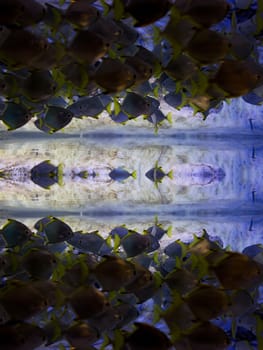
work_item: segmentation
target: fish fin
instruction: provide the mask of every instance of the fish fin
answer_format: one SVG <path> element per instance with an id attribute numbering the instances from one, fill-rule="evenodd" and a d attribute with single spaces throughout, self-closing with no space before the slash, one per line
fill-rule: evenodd
<path id="1" fill-rule="evenodd" d="M 173 115 L 172 112 L 169 112 L 166 116 L 167 121 L 168 121 L 171 125 L 173 120 L 172 119 Z"/>
<path id="2" fill-rule="evenodd" d="M 168 172 L 167 175 L 170 179 L 173 179 L 173 171 L 172 170 Z"/>
<path id="3" fill-rule="evenodd" d="M 135 180 L 137 177 L 137 172 L 135 171 L 134 170 L 131 174 L 131 175 Z"/>

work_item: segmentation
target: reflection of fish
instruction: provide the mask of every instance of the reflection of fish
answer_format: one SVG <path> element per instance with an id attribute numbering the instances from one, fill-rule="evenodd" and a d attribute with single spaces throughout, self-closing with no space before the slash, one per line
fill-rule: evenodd
<path id="1" fill-rule="evenodd" d="M 127 178 L 131 176 L 132 177 L 135 179 L 136 179 L 136 171 L 134 171 L 131 173 L 124 169 L 125 168 L 120 167 L 112 170 L 109 174 L 110 178 L 115 181 L 122 182 L 127 179 Z"/>
<path id="2" fill-rule="evenodd" d="M 167 176 L 170 178 L 172 178 L 173 174 L 173 172 L 171 171 L 167 173 L 164 172 L 162 168 L 163 167 L 158 166 L 158 164 L 156 164 L 156 166 L 148 171 L 146 172 L 145 176 L 156 184 L 161 183 L 164 177 Z"/>
<path id="3" fill-rule="evenodd" d="M 63 177 L 62 169 L 62 165 L 55 166 L 48 161 L 50 160 L 46 160 L 33 167 L 30 172 L 30 177 L 33 182 L 43 188 L 48 189 L 54 184 L 56 183 L 60 184 L 62 181 L 62 175 Z"/>

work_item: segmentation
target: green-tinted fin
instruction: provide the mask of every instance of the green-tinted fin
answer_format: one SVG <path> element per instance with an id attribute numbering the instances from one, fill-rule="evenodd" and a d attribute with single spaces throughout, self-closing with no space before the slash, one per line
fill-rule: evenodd
<path id="1" fill-rule="evenodd" d="M 107 4 L 105 0 L 100 0 L 100 2 L 103 7 L 103 16 L 107 16 L 110 10 L 110 6 Z"/>
<path id="2" fill-rule="evenodd" d="M 105 110 L 106 110 L 108 114 L 111 114 L 112 110 L 112 103 L 111 102 L 106 106 Z"/>
<path id="3" fill-rule="evenodd" d="M 119 246 L 120 246 L 121 240 L 119 236 L 120 235 L 115 234 L 114 237 L 114 244 L 113 248 L 114 252 L 118 250 Z"/>
<path id="4" fill-rule="evenodd" d="M 169 226 L 166 233 L 169 238 L 172 238 L 172 226 Z"/>
<path id="5" fill-rule="evenodd" d="M 100 350 L 104 350 L 110 343 L 111 345 L 111 341 L 109 337 L 104 333 L 103 338 L 103 343 L 101 345 Z"/>
<path id="6" fill-rule="evenodd" d="M 159 257 L 159 253 L 157 250 L 155 253 L 154 251 L 153 257 L 152 255 L 153 260 L 156 265 L 160 265 Z"/>
<path id="7" fill-rule="evenodd" d="M 121 111 L 121 106 L 117 98 L 115 96 L 114 98 L 114 111 L 115 115 L 118 115 Z"/>
<path id="8" fill-rule="evenodd" d="M 64 165 L 61 163 L 60 163 L 57 168 L 57 171 L 58 183 L 61 187 L 62 186 L 64 185 L 63 176 L 63 171 Z"/>
<path id="9" fill-rule="evenodd" d="M 177 255 L 175 258 L 175 264 L 176 268 L 181 268 L 182 266 L 182 262 L 181 257 L 180 259 Z"/>
<path id="10" fill-rule="evenodd" d="M 122 331 L 120 329 L 116 329 L 114 332 L 114 348 L 115 350 L 119 350 L 123 349 L 124 343 L 124 337 Z"/>
<path id="11" fill-rule="evenodd" d="M 236 337 L 237 325 L 237 321 L 235 317 L 232 318 L 231 330 L 231 334 L 234 340 Z"/>
<path id="12" fill-rule="evenodd" d="M 173 179 L 173 171 L 172 170 L 168 172 L 167 175 L 170 179 Z"/>
<path id="13" fill-rule="evenodd" d="M 154 89 L 153 88 L 153 93 L 156 98 L 160 97 L 159 96 L 159 85 L 156 85 Z"/>
<path id="14" fill-rule="evenodd" d="M 135 171 L 134 170 L 131 174 L 131 175 L 135 180 L 137 177 L 137 172 Z"/>
<path id="15" fill-rule="evenodd" d="M 154 304 L 153 317 L 153 324 L 155 324 L 160 321 L 162 312 L 162 308 L 157 304 Z"/>
<path id="16" fill-rule="evenodd" d="M 258 344 L 258 349 L 263 349 L 263 321 L 260 316 L 256 316 L 257 323 L 256 328 L 256 332 Z"/>
<path id="17" fill-rule="evenodd" d="M 114 12 L 114 16 L 115 20 L 121 20 L 123 18 L 124 10 L 124 4 L 122 0 L 114 0 L 113 4 Z"/>
<path id="18" fill-rule="evenodd" d="M 168 121 L 171 125 L 173 120 L 172 119 L 173 114 L 171 113 L 173 112 L 169 112 L 166 116 L 167 121 Z"/>

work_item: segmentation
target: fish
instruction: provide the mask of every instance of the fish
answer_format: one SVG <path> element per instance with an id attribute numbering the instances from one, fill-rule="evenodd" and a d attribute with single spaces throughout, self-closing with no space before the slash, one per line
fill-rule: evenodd
<path id="1" fill-rule="evenodd" d="M 177 257 L 182 258 L 183 256 L 183 246 L 179 240 L 177 240 L 167 245 L 164 249 L 164 253 L 169 257 L 175 258 Z"/>
<path id="2" fill-rule="evenodd" d="M 192 58 L 185 54 L 186 53 L 181 53 L 180 55 L 175 58 L 171 59 L 168 63 L 164 68 L 165 73 L 174 80 L 185 80 L 191 77 L 191 75 L 195 73 L 198 69 L 197 65 Z M 173 91 L 169 91 L 171 92 L 175 92 L 175 88 L 174 87 Z M 191 45 L 191 41 L 190 41 L 188 45 Z M 192 40 L 194 40 L 195 36 L 194 36 Z"/>
<path id="3" fill-rule="evenodd" d="M 178 9 L 181 14 L 189 16 L 196 22 L 200 25 L 204 27 L 208 28 L 224 19 L 228 13 L 230 9 L 230 4 L 225 0 L 216 0 L 212 2 L 208 0 L 193 0 L 187 1 L 181 0 L 177 0 L 174 6 Z"/>
<path id="4" fill-rule="evenodd" d="M 124 63 L 117 59 L 108 58 L 104 58 L 102 62 L 98 67 L 94 74 L 94 79 L 97 84 L 104 89 L 109 93 L 119 92 L 131 86 L 135 83 L 136 79 L 136 73 L 133 68 Z"/>
<path id="5" fill-rule="evenodd" d="M 66 47 L 61 44 L 62 43 L 56 42 L 50 42 L 46 48 L 40 54 L 33 58 L 31 62 L 30 63 L 30 67 L 31 69 L 40 70 L 45 70 L 50 69 L 59 68 L 62 61 L 66 54 Z"/>
<path id="6" fill-rule="evenodd" d="M 26 271 L 30 274 L 31 278 L 36 279 L 49 279 L 51 276 L 56 266 L 57 262 L 55 255 L 47 250 L 43 249 L 36 248 L 32 248 L 31 250 L 24 255 L 22 259 L 22 263 Z"/>
<path id="7" fill-rule="evenodd" d="M 137 117 L 132 117 L 125 113 L 121 111 L 117 114 L 114 113 L 114 112 L 110 114 L 110 118 L 115 122 L 117 123 L 124 124 L 128 121 L 136 118 Z"/>
<path id="8" fill-rule="evenodd" d="M 56 183 L 61 184 L 62 182 L 63 172 L 62 168 L 63 170 L 62 164 L 57 165 L 59 166 L 53 166 L 55 165 L 51 164 L 50 160 L 46 160 L 34 166 L 30 171 L 30 177 L 31 181 L 32 181 L 39 186 L 45 189 L 50 189 L 50 187 Z"/>
<path id="9" fill-rule="evenodd" d="M 255 88 L 262 84 L 262 80 L 263 76 L 262 72 L 262 68 L 252 61 L 241 61 L 235 60 L 225 59 L 219 68 L 213 80 L 217 85 L 227 93 L 228 97 L 236 97 L 241 96 L 246 94 Z"/>
<path id="10" fill-rule="evenodd" d="M 102 292 L 91 285 L 85 285 L 87 286 L 82 286 L 73 291 L 70 295 L 68 299 L 69 303 L 71 306 L 78 319 L 88 319 L 101 313 L 106 310 L 109 306 L 109 302 L 106 297 Z"/>
<path id="11" fill-rule="evenodd" d="M 123 112 L 133 117 L 137 117 L 144 114 L 145 115 L 149 114 L 150 110 L 150 102 L 145 98 L 133 92 L 129 93 L 128 92 L 122 103 L 121 108 Z"/>
<path id="12" fill-rule="evenodd" d="M 43 19 L 45 12 L 45 6 L 37 1 L 33 0 L 28 0 L 26 3 L 22 0 L 1 0 L 0 5 L 0 24 L 11 26 L 17 25 L 16 26 L 26 27 L 35 24 L 39 22 Z"/>
<path id="13" fill-rule="evenodd" d="M 173 108 L 180 109 L 181 105 L 182 107 L 184 102 L 184 97 L 182 93 L 180 92 L 176 93 L 172 93 L 170 92 L 164 96 L 164 101 L 169 105 L 173 107 Z"/>
<path id="14" fill-rule="evenodd" d="M 62 307 L 65 303 L 66 299 L 66 296 L 63 291 L 63 285 L 59 282 L 54 281 L 54 280 L 49 279 L 47 280 L 33 280 L 31 283 L 32 288 L 33 288 L 38 291 L 39 294 L 45 299 L 48 306 L 52 306 L 53 307 L 58 308 Z"/>
<path id="15" fill-rule="evenodd" d="M 78 99 L 79 100 L 75 102 L 67 107 L 68 110 L 73 113 L 75 118 L 79 118 L 84 116 L 87 117 L 97 118 L 98 115 L 104 111 L 104 110 L 112 101 L 111 97 L 106 95 L 101 94 L 101 95 L 89 97 L 82 97 Z"/>
<path id="16" fill-rule="evenodd" d="M 230 296 L 230 304 L 228 309 L 228 313 L 235 317 L 241 317 L 246 314 L 254 311 L 255 307 L 254 300 L 250 292 L 249 292 L 245 290 L 242 289 L 234 291 L 233 292 Z"/>
<path id="17" fill-rule="evenodd" d="M 100 11 L 95 7 L 91 5 L 86 1 L 84 0 L 80 0 L 82 1 L 71 2 L 67 8 L 63 17 L 67 21 L 68 21 L 76 27 L 76 28 L 81 29 L 86 29 L 99 19 L 101 15 Z"/>
<path id="18" fill-rule="evenodd" d="M 46 309 L 48 306 L 47 300 L 34 288 L 31 286 L 30 282 L 23 282 L 19 280 L 11 280 L 7 286 L 1 290 L 0 297 L 0 302 L 9 315 L 12 321 L 20 321 L 28 319 L 38 314 L 42 311 Z"/>
<path id="19" fill-rule="evenodd" d="M 211 285 L 201 284 L 195 289 L 191 291 L 183 299 L 187 304 L 197 319 L 201 321 L 208 321 L 221 315 L 227 311 L 230 301 L 224 291 Z"/>
<path id="20" fill-rule="evenodd" d="M 90 26 L 89 25 L 89 30 L 94 33 L 95 33 L 100 36 L 112 47 L 112 45 L 116 43 L 117 44 L 122 33 L 122 29 L 113 19 L 101 16 L 101 17 Z"/>
<path id="21" fill-rule="evenodd" d="M 121 167 L 111 170 L 111 172 L 109 174 L 110 178 L 115 181 L 122 182 L 127 179 L 127 178 L 131 176 L 132 177 L 135 179 L 136 179 L 137 173 L 138 172 L 134 171 L 131 173 L 126 170 L 122 167 Z"/>
<path id="22" fill-rule="evenodd" d="M 45 235 L 48 241 L 48 243 L 57 243 L 61 242 L 66 241 L 71 237 L 73 236 L 73 232 L 69 225 L 68 225 L 61 220 L 57 218 L 52 216 L 49 216 L 44 218 L 37 221 L 34 226 L 37 230 L 39 235 L 40 233 L 45 234 Z"/>
<path id="23" fill-rule="evenodd" d="M 176 268 L 166 275 L 164 280 L 167 284 L 173 293 L 173 291 L 175 291 L 181 295 L 187 294 L 197 287 L 198 283 L 198 281 L 195 275 L 190 271 L 184 268 Z"/>
<path id="24" fill-rule="evenodd" d="M 117 235 L 120 238 L 122 238 L 126 236 L 129 232 L 129 229 L 125 227 L 125 225 L 121 226 L 118 226 L 113 229 L 110 231 L 109 236 L 115 237 L 113 236 Z"/>
<path id="25" fill-rule="evenodd" d="M 125 337 L 125 344 L 127 349 L 134 350 L 166 350 L 170 349 L 171 345 L 171 341 L 166 335 L 166 334 L 161 331 L 157 328 L 149 324 L 145 323 L 135 322 L 134 324 L 136 328 L 132 333 Z"/>
<path id="26" fill-rule="evenodd" d="M 68 243 L 76 248 L 80 251 L 82 252 L 89 253 L 99 254 L 100 250 L 105 242 L 105 240 L 100 236 L 98 231 L 94 231 L 90 232 L 74 232 L 73 236 L 68 239 L 67 242 Z"/>
<path id="27" fill-rule="evenodd" d="M 159 245 L 155 242 L 159 240 L 154 240 L 154 236 L 143 234 L 141 234 L 135 231 L 131 230 L 130 230 L 128 234 L 124 237 L 121 240 L 121 244 L 127 256 L 128 257 L 132 257 L 140 254 L 146 252 L 150 252 L 153 250 L 158 249 Z"/>
<path id="28" fill-rule="evenodd" d="M 71 56 L 76 60 L 81 63 L 90 64 L 94 63 L 101 58 L 109 51 L 110 45 L 104 38 L 94 32 L 87 30 L 83 30 L 78 32 L 69 46 L 68 51 Z M 87 46 L 87 42 L 89 43 Z"/>
<path id="29" fill-rule="evenodd" d="M 230 50 L 231 54 L 237 59 L 244 60 L 248 58 L 252 52 L 255 46 L 255 44 L 252 39 L 253 38 L 248 38 L 244 35 L 235 31 L 235 32 L 230 34 L 229 41 L 231 45 Z"/>
<path id="30" fill-rule="evenodd" d="M 118 316 L 118 320 L 116 326 L 116 328 L 121 328 L 129 324 L 139 316 L 139 312 L 135 306 L 131 304 L 125 303 L 120 303 L 120 304 L 115 306 L 114 309 L 116 313 L 117 311 Z"/>
<path id="31" fill-rule="evenodd" d="M 136 54 L 133 56 L 129 56 L 125 57 L 124 62 L 128 65 L 133 68 L 136 73 L 136 85 L 140 84 L 149 80 L 153 74 L 154 66 L 150 64 L 146 61 L 141 58 L 136 56 Z"/>
<path id="32" fill-rule="evenodd" d="M 215 31 L 208 29 L 203 29 L 198 31 L 191 39 L 185 48 L 185 51 L 193 58 L 202 64 L 210 64 L 218 62 L 222 60 L 226 56 L 229 51 L 231 46 L 232 46 L 228 39 L 219 33 Z"/>
<path id="33" fill-rule="evenodd" d="M 132 263 L 117 257 L 113 256 L 105 256 L 105 259 L 96 266 L 93 271 L 95 277 L 101 286 L 104 291 L 111 291 L 118 290 L 126 285 L 132 281 L 133 281 L 136 276 L 136 271 L 135 267 Z"/>
<path id="34" fill-rule="evenodd" d="M 120 20 L 121 21 L 116 21 L 116 19 L 114 23 L 120 28 L 120 34 L 118 37 L 118 45 L 121 45 L 121 47 L 129 47 L 135 43 L 139 36 L 139 34 L 136 29 L 131 26 L 128 25 L 124 22 Z"/>
<path id="35" fill-rule="evenodd" d="M 44 331 L 39 327 L 29 323 L 19 322 L 12 324 L 7 324 L 0 327 L 0 345 L 3 349 L 8 350 L 33 350 L 38 347 L 44 344 L 46 340 Z"/>
<path id="36" fill-rule="evenodd" d="M 24 80 L 21 87 L 21 93 L 27 98 L 32 101 L 37 102 L 41 102 L 47 100 L 55 94 L 57 90 L 57 84 L 53 78 L 52 74 L 47 70 L 34 70 L 36 71 L 31 71 L 29 77 Z"/>
<path id="37" fill-rule="evenodd" d="M 145 176 L 150 180 L 156 184 L 161 183 L 164 177 L 167 176 L 170 178 L 172 178 L 172 171 L 168 172 L 169 173 L 164 173 L 163 168 L 157 165 L 159 164 L 156 164 L 156 166 L 145 173 Z"/>
<path id="38" fill-rule="evenodd" d="M 81 322 L 81 321 L 72 325 L 66 329 L 63 333 L 66 339 L 70 344 L 73 347 L 79 350 L 86 350 L 88 345 L 90 345 L 97 341 L 100 337 L 98 331 L 91 326 L 86 322 Z"/>
<path id="39" fill-rule="evenodd" d="M 23 126 L 29 122 L 33 116 L 32 114 L 26 107 L 19 103 L 9 102 L 7 102 L 4 110 L 0 116 L 0 118 L 7 127 L 9 132 L 17 129 Z"/>
<path id="40" fill-rule="evenodd" d="M 136 277 L 132 282 L 128 283 L 125 287 L 125 292 L 130 293 L 136 292 L 141 289 L 144 288 L 145 288 L 152 284 L 152 282 L 154 278 L 152 272 L 148 270 L 149 269 L 141 265 L 137 262 L 133 261 L 134 266 L 135 264 L 136 273 Z"/>
<path id="41" fill-rule="evenodd" d="M 35 126 L 39 129 L 47 133 L 51 134 L 58 131 L 62 129 L 69 124 L 72 120 L 74 116 L 72 112 L 66 108 L 55 106 L 48 106 L 46 112 L 43 117 L 41 117 L 34 122 Z"/>
<path id="42" fill-rule="evenodd" d="M 43 37 L 38 36 L 26 29 L 12 29 L 11 32 L 0 48 L 0 60 L 4 63 L 9 67 L 14 69 L 27 68 L 31 66 L 31 62 L 43 53 L 47 49 L 49 45 L 47 40 Z"/>
<path id="43" fill-rule="evenodd" d="M 94 316 L 88 320 L 90 326 L 97 330 L 98 333 L 101 334 L 104 332 L 106 332 L 114 330 L 117 326 L 117 325 L 121 318 L 120 312 L 116 310 L 116 307 L 110 306 L 104 311 L 104 312 L 96 316 Z"/>
<path id="44" fill-rule="evenodd" d="M 16 220 L 12 219 L 8 219 L 7 221 L 1 229 L 0 232 L 4 239 L 8 248 L 12 248 L 17 246 L 22 247 L 25 243 L 29 241 L 33 234 L 31 230 L 25 225 L 22 223 Z"/>
<path id="45" fill-rule="evenodd" d="M 146 26 L 153 23 L 166 15 L 172 5 L 169 0 L 164 0 L 161 2 L 157 0 L 129 0 L 124 2 L 124 8 L 136 21 L 134 25 L 136 27 L 141 27 Z"/>
<path id="46" fill-rule="evenodd" d="M 228 348 L 230 341 L 226 333 L 219 327 L 209 322 L 205 322 L 199 325 L 198 325 L 187 333 L 183 339 L 178 340 L 173 343 L 178 350 L 190 349 L 199 350 L 223 350 Z"/>
<path id="47" fill-rule="evenodd" d="M 261 281 L 262 277 L 262 266 L 258 263 L 244 254 L 236 252 L 227 252 L 221 257 L 220 257 L 218 262 L 214 262 L 211 267 L 223 288 L 228 289 L 236 289 L 243 288 L 245 289 L 253 286 Z"/>

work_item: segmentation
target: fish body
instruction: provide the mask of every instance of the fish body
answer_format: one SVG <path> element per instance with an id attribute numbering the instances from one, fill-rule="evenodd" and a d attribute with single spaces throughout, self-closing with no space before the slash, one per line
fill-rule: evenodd
<path id="1" fill-rule="evenodd" d="M 131 177 L 136 178 L 136 173 L 135 171 L 131 173 L 126 170 L 123 168 L 116 168 L 112 170 L 111 171 L 109 174 L 110 178 L 115 181 L 122 182 L 128 178 L 128 177 L 133 176 Z"/>

